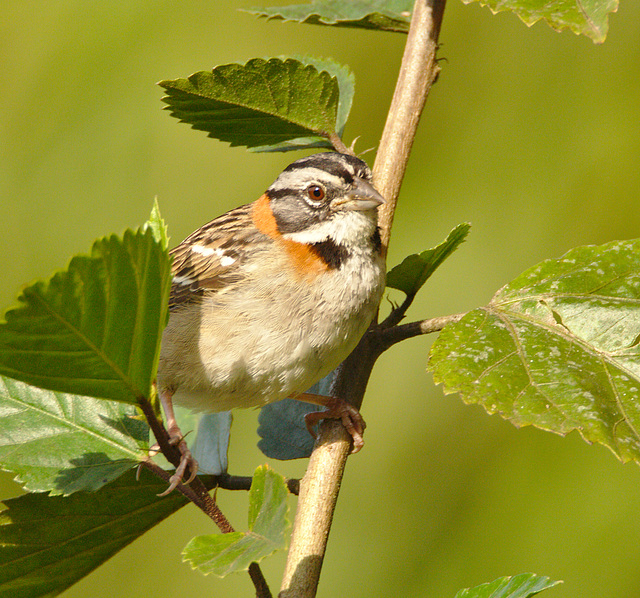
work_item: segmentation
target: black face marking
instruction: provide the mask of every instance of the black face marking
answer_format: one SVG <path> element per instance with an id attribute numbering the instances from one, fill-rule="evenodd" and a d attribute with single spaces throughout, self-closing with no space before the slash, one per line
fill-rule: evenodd
<path id="1" fill-rule="evenodd" d="M 329 269 L 339 269 L 346 259 L 350 258 L 350 252 L 343 246 L 336 243 L 331 239 L 325 241 L 312 244 L 309 246 L 314 253 L 325 262 Z"/>
<path id="2" fill-rule="evenodd" d="M 289 188 L 279 188 L 281 189 L 273 190 L 269 189 L 266 193 L 271 200 L 275 200 L 284 199 L 296 193 L 296 190 Z"/>
<path id="3" fill-rule="evenodd" d="M 288 201 L 272 201 L 271 205 L 275 220 L 280 234 L 285 234 L 299 232 L 307 229 L 314 224 L 323 220 L 329 216 L 327 209 L 312 209 L 305 201 L 293 198 Z"/>
<path id="4" fill-rule="evenodd" d="M 266 192 L 280 233 L 289 234 L 303 231 L 318 223 L 328 220 L 333 216 L 332 201 L 345 193 L 355 185 L 357 178 L 371 183 L 371 171 L 363 161 L 353 156 L 332 152 L 327 152 L 306 157 L 290 164 Z"/>
<path id="5" fill-rule="evenodd" d="M 381 236 L 380 229 L 381 228 L 377 227 L 373 234 L 371 238 L 371 241 L 373 245 L 374 249 L 376 253 L 380 253 L 382 246 Z"/>

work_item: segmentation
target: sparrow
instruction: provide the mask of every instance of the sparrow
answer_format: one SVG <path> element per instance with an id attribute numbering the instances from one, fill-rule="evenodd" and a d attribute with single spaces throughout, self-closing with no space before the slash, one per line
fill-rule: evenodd
<path id="1" fill-rule="evenodd" d="M 189 467 L 191 482 L 198 469 L 175 419 L 173 402 L 199 412 L 211 412 L 259 406 L 288 397 L 325 406 L 326 410 L 306 415 L 309 431 L 320 419 L 339 418 L 353 438 L 353 453 L 362 448 L 365 424 L 358 410 L 340 398 L 307 394 L 303 392 L 338 366 L 354 349 L 376 314 L 386 282 L 376 210 L 385 201 L 372 184 L 372 172 L 364 161 L 351 155 L 326 151 L 290 163 L 258 200 L 226 212 L 194 232 L 170 252 L 173 259 L 168 323 L 162 337 L 157 380 L 157 387 L 171 441 L 181 452 L 180 464 L 170 481 L 168 492 L 177 486 Z"/>

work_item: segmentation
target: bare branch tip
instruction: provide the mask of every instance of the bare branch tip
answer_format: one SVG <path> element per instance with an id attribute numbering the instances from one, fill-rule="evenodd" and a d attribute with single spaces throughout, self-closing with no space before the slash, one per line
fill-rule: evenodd
<path id="1" fill-rule="evenodd" d="M 347 147 L 337 133 L 333 132 L 325 133 L 327 132 L 322 132 L 321 135 L 328 139 L 332 145 L 335 150 L 340 153 L 351 155 L 355 156 L 353 149 L 353 143 L 351 147 Z"/>

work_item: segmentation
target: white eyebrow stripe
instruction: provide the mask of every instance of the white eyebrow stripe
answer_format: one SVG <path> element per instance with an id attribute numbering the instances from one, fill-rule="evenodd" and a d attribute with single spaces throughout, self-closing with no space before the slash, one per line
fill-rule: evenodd
<path id="1" fill-rule="evenodd" d="M 271 186 L 271 190 L 288 189 L 299 189 L 315 183 L 319 183 L 327 186 L 338 187 L 345 185 L 345 181 L 341 177 L 315 167 L 307 167 L 282 173 Z"/>

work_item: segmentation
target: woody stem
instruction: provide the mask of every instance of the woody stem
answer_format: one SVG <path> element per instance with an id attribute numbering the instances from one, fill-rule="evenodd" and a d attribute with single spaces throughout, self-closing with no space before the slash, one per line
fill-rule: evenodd
<path id="1" fill-rule="evenodd" d="M 416 0 L 406 46 L 394 95 L 379 147 L 373 171 L 375 185 L 387 201 L 380 212 L 380 225 L 384 253 L 388 246 L 395 207 L 420 117 L 429 91 L 439 72 L 436 56 L 438 38 L 446 0 Z M 289 553 L 279 598 L 315 598 L 330 527 L 347 457 L 351 449 L 351 437 L 339 421 L 328 420 L 323 423 L 305 475 L 300 486 L 300 493 Z M 351 355 L 342 365 L 331 392 L 357 406 L 361 404 L 372 367 L 381 352 L 375 323 Z"/>

